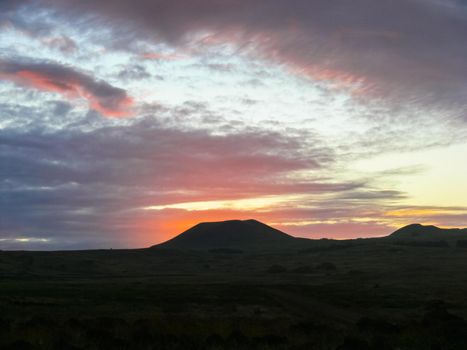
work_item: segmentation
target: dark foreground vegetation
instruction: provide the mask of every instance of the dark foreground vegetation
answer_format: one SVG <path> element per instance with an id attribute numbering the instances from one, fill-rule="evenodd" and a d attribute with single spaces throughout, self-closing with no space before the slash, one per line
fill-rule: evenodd
<path id="1" fill-rule="evenodd" d="M 250 251 L 219 249 L 208 251 L 181 251 L 165 249 L 87 251 L 75 252 L 0 252 L 0 349 L 236 349 L 467 349 L 467 249 L 461 244 L 419 245 L 387 240 L 357 240 L 344 242 L 318 241 L 309 246 L 284 250 Z"/>

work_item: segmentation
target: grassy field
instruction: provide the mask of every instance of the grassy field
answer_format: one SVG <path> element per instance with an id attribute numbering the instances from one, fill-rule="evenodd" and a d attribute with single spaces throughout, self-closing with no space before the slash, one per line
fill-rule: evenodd
<path id="1" fill-rule="evenodd" d="M 360 240 L 349 242 L 321 242 L 309 247 L 284 251 L 247 252 L 222 250 L 208 252 L 147 249 L 62 252 L 0 252 L 0 349 L 384 349 L 467 349 L 467 248 L 448 246 L 433 247 L 404 245 L 382 240 Z"/>

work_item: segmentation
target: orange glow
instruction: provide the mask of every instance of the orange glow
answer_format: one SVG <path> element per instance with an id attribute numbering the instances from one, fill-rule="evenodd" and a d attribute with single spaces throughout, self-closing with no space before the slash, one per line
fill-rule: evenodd
<path id="1" fill-rule="evenodd" d="M 283 209 L 270 207 L 268 211 L 260 211 L 236 208 L 228 208 L 192 210 L 171 207 L 160 209 L 143 209 L 128 216 L 122 216 L 118 222 L 113 221 L 112 225 L 118 227 L 130 237 L 135 246 L 145 247 L 164 242 L 170 239 L 201 222 L 207 222 L 240 219 L 238 220 L 256 219 L 294 236 L 317 239 L 324 238 L 343 239 L 386 236 L 403 226 L 419 221 L 423 224 L 441 226 L 447 228 L 451 226 L 436 220 L 429 215 L 435 215 L 441 212 L 435 209 L 398 209 L 370 217 L 361 216 L 354 214 L 350 217 L 331 217 L 327 218 L 321 217 L 319 213 L 308 213 L 299 208 L 291 209 Z M 110 223 L 102 223 L 106 226 Z"/>
<path id="2" fill-rule="evenodd" d="M 131 226 L 131 232 L 138 232 L 139 236 L 134 238 L 138 243 L 137 245 L 142 247 L 163 242 L 172 238 L 193 226 L 201 222 L 219 221 L 241 219 L 239 220 L 252 219 L 256 219 L 294 236 L 319 239 L 320 238 L 330 237 L 340 239 L 377 236 L 384 236 L 389 234 L 404 224 L 391 226 L 393 225 L 371 222 L 360 222 L 343 220 L 334 222 L 312 222 L 289 219 L 277 220 L 277 212 L 262 212 L 260 213 L 248 211 L 222 210 L 192 211 L 173 209 L 166 210 L 155 211 L 153 219 L 146 219 Z"/>
<path id="3" fill-rule="evenodd" d="M 118 224 L 119 227 L 129 235 L 136 246 L 144 247 L 163 242 L 174 237 L 193 226 L 201 222 L 205 222 L 255 218 L 266 223 L 273 222 L 272 217 L 269 213 L 255 213 L 248 211 L 224 210 L 189 211 L 177 209 L 167 209 L 163 210 L 144 211 L 145 215 L 135 218 L 136 217 L 128 218 L 122 217 L 120 223 L 112 222 L 113 225 Z M 103 224 L 109 224 L 104 222 Z"/>

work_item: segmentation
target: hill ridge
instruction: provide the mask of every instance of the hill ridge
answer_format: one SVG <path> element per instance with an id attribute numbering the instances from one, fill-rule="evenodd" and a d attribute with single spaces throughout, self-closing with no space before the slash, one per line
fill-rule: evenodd
<path id="1" fill-rule="evenodd" d="M 445 239 L 456 238 L 461 235 L 467 235 L 467 229 L 455 228 L 441 228 L 437 226 L 433 225 L 424 225 L 417 223 L 413 224 L 410 224 L 400 228 L 388 236 L 388 238 L 397 239 Z"/>
<path id="2" fill-rule="evenodd" d="M 208 222 L 200 222 L 176 236 L 160 244 L 155 245 L 150 248 L 189 249 L 187 250 L 236 249 L 244 250 L 255 249 L 262 249 L 302 248 L 308 246 L 308 243 L 318 242 L 322 243 L 323 239 L 311 239 L 294 237 L 286 233 L 254 219 L 238 220 L 231 220 Z M 373 239 L 379 239 L 395 241 L 438 241 L 459 239 L 463 239 L 467 240 L 467 229 L 452 228 L 446 229 L 431 225 L 425 225 L 418 223 L 414 223 L 402 227 L 387 236 Z M 351 239 L 346 241 L 355 241 Z"/>
<path id="3" fill-rule="evenodd" d="M 202 222 L 197 224 L 173 238 L 153 247 L 172 248 L 205 249 L 228 248 L 237 248 L 268 247 L 277 246 L 288 241 L 295 241 L 295 237 L 291 236 L 286 233 L 272 227 L 254 219 L 249 219 L 245 220 L 229 220 L 213 222 Z"/>

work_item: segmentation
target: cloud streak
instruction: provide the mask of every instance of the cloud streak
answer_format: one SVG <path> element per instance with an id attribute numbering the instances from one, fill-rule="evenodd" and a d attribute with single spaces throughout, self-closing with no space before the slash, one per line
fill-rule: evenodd
<path id="1" fill-rule="evenodd" d="M 403 207 L 398 203 L 405 195 L 395 190 L 377 190 L 364 181 L 340 181 L 336 178 L 323 178 L 321 171 L 332 166 L 335 161 L 332 150 L 322 146 L 320 140 L 311 134 L 301 133 L 285 135 L 259 129 L 241 128 L 224 135 L 216 135 L 205 129 L 182 129 L 172 126 L 166 126 L 151 116 L 140 120 L 136 119 L 127 125 L 109 125 L 105 123 L 87 131 L 71 127 L 66 130 L 16 129 L 0 129 L 0 161 L 3 166 L 0 170 L 2 219 L 0 237 L 15 245 L 19 245 L 44 248 L 128 247 L 145 246 L 167 239 L 199 221 L 244 218 L 255 217 L 296 235 L 315 238 L 328 237 L 346 238 L 389 234 L 398 225 L 421 219 L 447 225 L 465 220 L 465 208 L 423 207 L 419 208 Z M 298 179 L 290 176 L 295 172 L 307 172 L 307 176 Z M 31 237 L 30 241 L 17 241 L 23 237 Z M 212 204 L 223 200 L 224 205 Z"/>
<path id="2" fill-rule="evenodd" d="M 78 128 L 57 131 L 0 129 L 1 161 L 0 177 L 4 183 L 1 190 L 2 206 L 2 235 L 10 235 L 14 232 L 23 237 L 35 237 L 46 232 L 46 237 L 64 240 L 98 234 L 104 231 L 117 242 L 132 234 L 137 222 L 150 221 L 152 214 L 142 208 L 155 205 L 214 200 L 230 200 L 296 193 L 322 193 L 328 191 L 346 191 L 361 185 L 352 183 L 336 183 L 310 178 L 292 182 L 288 177 L 292 172 L 318 170 L 333 160 L 331 151 L 319 145 L 319 141 L 310 137 L 306 142 L 299 137 L 282 135 L 257 129 L 243 129 L 224 135 L 213 135 L 207 130 L 184 130 L 162 125 L 153 118 L 146 118 L 127 125 L 102 126 L 90 131 L 82 131 Z M 112 219 L 118 221 L 119 215 L 136 224 L 124 229 L 112 223 Z M 158 233 L 154 231 L 151 239 L 147 229 L 143 231 L 147 239 L 157 240 Z M 139 213 L 146 213 L 144 219 L 137 220 Z M 132 245 L 140 244 L 136 238 Z"/>
<path id="3" fill-rule="evenodd" d="M 115 87 L 102 80 L 98 80 L 91 76 L 64 65 L 48 62 L 20 62 L 4 59 L 0 61 L 0 79 L 8 80 L 20 85 L 37 89 L 42 91 L 59 93 L 69 99 L 84 98 L 89 102 L 89 107 L 108 117 L 121 117 L 129 114 L 129 108 L 133 103 L 133 99 L 129 96 L 125 90 Z"/>
<path id="4" fill-rule="evenodd" d="M 377 2 L 370 0 L 345 1 L 309 0 L 250 0 L 231 1 L 203 0 L 191 1 L 135 0 L 65 2 L 60 0 L 48 0 L 51 6 L 62 6 L 64 14 L 83 12 L 93 16 L 100 15 L 114 21 L 115 26 L 125 23 L 149 37 L 154 35 L 174 46 L 202 50 L 204 45 L 233 44 L 242 52 L 249 52 L 268 61 L 284 65 L 296 74 L 326 83 L 333 88 L 349 90 L 355 98 L 371 101 L 386 102 L 389 107 L 402 104 L 416 108 L 447 109 L 453 119 L 464 119 L 466 85 L 464 78 L 467 72 L 467 65 L 463 59 L 467 54 L 466 46 L 460 44 L 467 34 L 466 8 L 454 2 L 447 6 L 432 2 L 398 0 L 389 2 Z"/>

